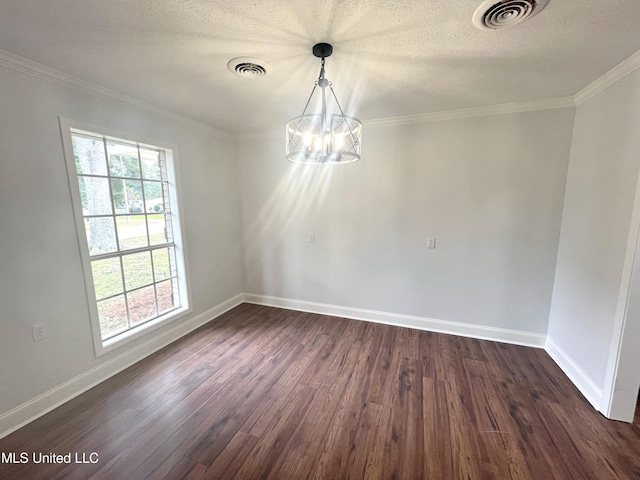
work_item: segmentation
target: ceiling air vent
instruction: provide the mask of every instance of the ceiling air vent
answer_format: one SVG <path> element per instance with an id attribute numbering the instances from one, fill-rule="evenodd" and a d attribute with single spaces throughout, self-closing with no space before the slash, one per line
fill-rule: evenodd
<path id="1" fill-rule="evenodd" d="M 265 76 L 271 71 L 270 65 L 260 59 L 248 57 L 238 57 L 230 60 L 227 65 L 229 70 L 239 76 L 245 78 L 257 78 Z"/>
<path id="2" fill-rule="evenodd" d="M 523 22 L 536 15 L 548 4 L 549 0 L 486 0 L 477 8 L 473 16 L 472 22 L 478 28 L 484 30 L 494 30 L 512 26 Z"/>

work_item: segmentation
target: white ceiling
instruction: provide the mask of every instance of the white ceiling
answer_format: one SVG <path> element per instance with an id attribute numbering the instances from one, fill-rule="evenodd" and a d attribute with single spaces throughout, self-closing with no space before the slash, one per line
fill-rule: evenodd
<path id="1" fill-rule="evenodd" d="M 520 25 L 498 31 L 481 31 L 472 26 L 471 17 L 482 0 L 365 0 L 272 0 L 219 1 L 203 0 L 0 0 L 0 48 L 18 55 L 234 134 L 273 130 L 282 127 L 290 117 L 300 114 L 319 71 L 319 60 L 311 55 L 311 47 L 320 40 L 334 44 L 334 55 L 327 59 L 326 71 L 346 112 L 363 120 L 515 102 L 571 96 L 640 49 L 640 4 L 639 0 L 552 0 L 540 14 Z M 258 57 L 269 63 L 273 70 L 267 77 L 253 79 L 240 78 L 227 70 L 227 61 L 236 56 Z"/>

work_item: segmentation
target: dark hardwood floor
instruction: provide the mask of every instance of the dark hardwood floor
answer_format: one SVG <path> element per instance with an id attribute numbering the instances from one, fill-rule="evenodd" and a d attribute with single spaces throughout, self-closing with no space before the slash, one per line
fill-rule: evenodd
<path id="1" fill-rule="evenodd" d="M 100 478 L 125 479 L 344 479 L 533 479 L 537 480 L 640 479 L 640 427 L 608 420 L 596 413 L 543 350 L 245 304 L 176 342 L 0 441 L 0 452 L 32 453 L 83 454 L 88 461 L 98 455 L 98 463 L 0 464 L 0 479 L 77 479 Z"/>

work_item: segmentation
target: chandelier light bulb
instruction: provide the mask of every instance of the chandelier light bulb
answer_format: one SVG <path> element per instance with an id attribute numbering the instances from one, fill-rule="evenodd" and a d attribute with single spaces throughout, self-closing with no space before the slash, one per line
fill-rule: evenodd
<path id="1" fill-rule="evenodd" d="M 308 132 L 304 134 L 303 139 L 303 144 L 305 147 L 309 147 L 312 144 L 313 140 L 313 135 L 310 133 L 312 132 Z"/>

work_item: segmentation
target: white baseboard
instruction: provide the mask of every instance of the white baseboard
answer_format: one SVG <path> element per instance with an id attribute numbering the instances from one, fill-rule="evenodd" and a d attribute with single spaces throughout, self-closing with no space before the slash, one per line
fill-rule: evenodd
<path id="1" fill-rule="evenodd" d="M 600 410 L 603 392 L 580 367 L 562 350 L 543 334 L 456 322 L 371 310 L 254 294 L 244 293 L 235 296 L 204 312 L 176 325 L 159 335 L 38 396 L 16 407 L 0 416 L 0 439 L 132 365 L 238 305 L 244 302 L 293 310 L 322 314 L 461 336 L 539 348 L 544 348 L 547 352 L 595 409 Z"/>
<path id="2" fill-rule="evenodd" d="M 596 410 L 601 411 L 603 392 L 575 361 L 549 338 L 547 336 L 545 350 L 562 370 L 582 394 L 585 398 Z"/>
<path id="3" fill-rule="evenodd" d="M 297 300 L 254 294 L 244 293 L 245 302 L 288 309 L 380 323 L 435 332 L 475 338 L 539 348 L 544 348 L 546 336 L 542 334 L 478 325 L 449 321 L 371 310 L 340 306 L 321 303 Z"/>
<path id="4" fill-rule="evenodd" d="M 107 379 L 210 321 L 243 302 L 243 295 L 239 294 L 185 321 L 179 322 L 168 330 L 131 349 L 36 397 L 16 407 L 0 416 L 0 439 L 20 428 Z"/>

